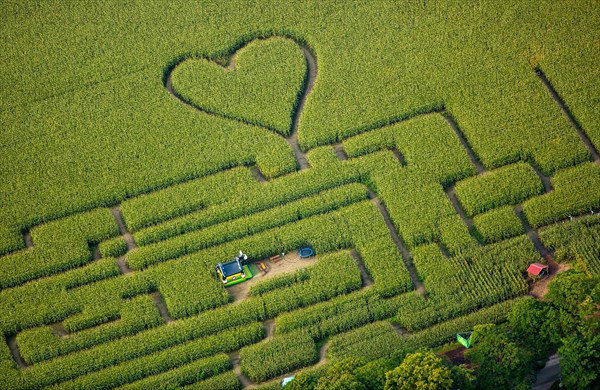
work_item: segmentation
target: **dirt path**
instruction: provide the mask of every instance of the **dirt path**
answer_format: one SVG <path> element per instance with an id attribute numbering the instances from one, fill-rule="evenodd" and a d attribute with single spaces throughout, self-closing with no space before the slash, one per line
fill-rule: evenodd
<path id="1" fill-rule="evenodd" d="M 273 337 L 275 332 L 275 321 L 274 319 L 270 319 L 263 322 L 263 325 L 265 329 L 265 335 L 266 335 L 265 339 L 269 339 Z"/>
<path id="2" fill-rule="evenodd" d="M 268 182 L 268 181 L 256 166 L 255 166 L 250 169 L 250 170 L 253 175 L 259 182 L 264 183 Z"/>
<path id="3" fill-rule="evenodd" d="M 156 291 L 150 294 L 152 298 L 160 313 L 162 318 L 164 319 L 166 323 L 169 323 L 174 321 L 170 316 L 167 309 L 166 305 L 163 300 L 161 295 L 160 292 Z"/>
<path id="4" fill-rule="evenodd" d="M 305 169 L 309 168 L 308 160 L 305 153 L 303 153 L 299 146 L 298 137 L 298 130 L 299 120 L 304 108 L 308 96 L 313 89 L 317 74 L 317 69 L 316 60 L 314 56 L 307 47 L 301 46 L 302 51 L 306 60 L 307 70 L 306 79 L 303 92 L 300 97 L 294 113 L 291 132 L 290 136 L 286 138 L 286 140 L 292 149 L 300 169 Z"/>
<path id="5" fill-rule="evenodd" d="M 478 174 L 485 172 L 485 167 L 481 163 L 476 155 L 474 151 L 468 142 L 464 134 L 460 129 L 457 123 L 450 113 L 444 110 L 440 113 L 451 127 L 457 136 L 463 147 L 466 151 L 471 161 L 475 167 Z"/>
<path id="6" fill-rule="evenodd" d="M 9 348 L 14 360 L 19 367 L 19 368 L 24 369 L 28 367 L 20 353 L 16 340 L 16 336 L 7 336 L 6 341 L 9 347 Z"/>
<path id="7" fill-rule="evenodd" d="M 355 249 L 352 249 L 350 253 L 354 260 L 355 260 L 356 264 L 360 271 L 361 275 L 362 283 L 362 287 L 367 287 L 373 284 L 373 280 L 372 279 L 369 275 L 364 265 L 364 263 L 362 259 L 358 253 Z"/>
<path id="8" fill-rule="evenodd" d="M 547 193 L 551 192 L 553 189 L 550 177 L 547 176 L 542 173 L 535 165 L 531 164 L 530 163 L 531 166 L 542 182 L 544 187 L 544 192 Z"/>
<path id="9" fill-rule="evenodd" d="M 406 267 L 409 272 L 412 281 L 415 288 L 421 295 L 425 295 L 425 289 L 418 277 L 416 270 L 409 252 L 398 235 L 392 222 L 389 214 L 387 210 L 380 200 L 372 190 L 368 187 L 368 195 L 371 200 L 376 206 L 382 215 L 391 237 L 399 252 L 400 252 Z"/>
<path id="10" fill-rule="evenodd" d="M 97 245 L 93 247 L 92 253 L 92 257 L 94 260 L 98 260 L 102 257 L 101 254 L 99 247 Z"/>
<path id="11" fill-rule="evenodd" d="M 329 344 L 330 343 L 326 342 L 320 347 L 319 352 L 319 361 L 317 364 L 317 366 L 323 365 L 327 363 L 328 362 L 327 355 Z"/>
<path id="12" fill-rule="evenodd" d="M 29 230 L 28 230 L 23 233 L 23 239 L 25 243 L 26 248 L 33 248 L 34 245 L 33 240 L 31 234 Z"/>
<path id="13" fill-rule="evenodd" d="M 338 159 L 344 161 L 348 160 L 348 156 L 343 148 L 343 145 L 341 144 L 335 144 L 334 146 L 333 144 L 334 151 Z"/>
<path id="14" fill-rule="evenodd" d="M 539 300 L 543 299 L 546 294 L 548 290 L 548 285 L 550 281 L 556 277 L 559 273 L 564 272 L 572 268 L 569 264 L 559 264 L 552 260 L 547 260 L 548 266 L 548 276 L 534 283 L 530 283 L 530 289 L 529 294 Z"/>
<path id="15" fill-rule="evenodd" d="M 120 270 L 122 274 L 129 274 L 133 272 L 133 270 L 127 265 L 126 260 L 124 257 L 119 257 L 117 258 L 116 259 L 116 263 Z"/>
<path id="16" fill-rule="evenodd" d="M 515 214 L 520 220 L 528 238 L 532 241 L 536 249 L 544 259 L 548 262 L 553 260 L 553 255 L 542 243 L 539 238 L 537 230 L 532 229 L 528 223 L 523 213 L 521 205 L 517 205 L 514 210 Z"/>
<path id="17" fill-rule="evenodd" d="M 464 211 L 457 198 L 455 189 L 455 185 L 451 185 L 453 186 L 448 187 L 445 192 L 456 212 L 460 217 L 463 221 L 467 227 L 470 233 L 480 245 L 483 244 L 478 240 L 474 234 L 474 223 L 472 218 L 468 217 L 465 211 Z"/>
<path id="18" fill-rule="evenodd" d="M 579 123 L 568 108 L 563 99 L 558 93 L 546 76 L 544 72 L 538 67 L 535 72 L 550 94 L 553 99 L 566 116 L 574 129 L 591 154 L 592 160 L 599 161 L 600 159 L 600 154 L 587 135 Z"/>
<path id="19" fill-rule="evenodd" d="M 397 324 L 390 322 L 390 324 L 393 329 L 398 335 L 403 336 L 403 337 L 408 335 L 407 331 L 403 328 L 401 327 Z"/>
<path id="20" fill-rule="evenodd" d="M 53 324 L 52 325 L 53 331 L 59 336 L 63 337 L 68 335 L 68 333 L 64 327 L 62 322 L 58 322 Z"/>
<path id="21" fill-rule="evenodd" d="M 135 242 L 132 235 L 128 232 L 121 210 L 117 207 L 111 208 L 111 212 L 119 228 L 119 230 L 125 241 L 127 246 L 127 250 L 129 251 L 137 248 L 137 244 Z"/>
<path id="22" fill-rule="evenodd" d="M 318 258 L 315 256 L 308 258 L 300 258 L 296 251 L 284 255 L 281 260 L 274 262 L 268 259 L 253 263 L 258 267 L 258 263 L 263 262 L 268 267 L 268 271 L 266 273 L 260 271 L 253 275 L 253 278 L 241 283 L 226 288 L 227 292 L 232 296 L 234 302 L 236 302 L 247 298 L 251 287 L 259 282 L 281 275 L 291 273 L 311 265 L 317 262 Z"/>
<path id="23" fill-rule="evenodd" d="M 234 352 L 229 354 L 229 356 L 231 363 L 233 367 L 233 370 L 240 380 L 241 384 L 245 389 L 253 384 L 248 377 L 241 372 L 240 359 L 239 350 L 238 352 Z"/>

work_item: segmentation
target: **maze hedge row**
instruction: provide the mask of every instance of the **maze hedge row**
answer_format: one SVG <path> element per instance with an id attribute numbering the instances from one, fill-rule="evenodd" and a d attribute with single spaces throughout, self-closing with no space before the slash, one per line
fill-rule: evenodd
<path id="1" fill-rule="evenodd" d="M 277 376 L 314 363 L 318 360 L 318 352 L 315 343 L 308 333 L 304 331 L 299 331 L 283 336 L 276 336 L 271 339 L 261 343 L 244 348 L 240 352 L 241 371 L 248 376 L 253 382 L 261 382 Z"/>

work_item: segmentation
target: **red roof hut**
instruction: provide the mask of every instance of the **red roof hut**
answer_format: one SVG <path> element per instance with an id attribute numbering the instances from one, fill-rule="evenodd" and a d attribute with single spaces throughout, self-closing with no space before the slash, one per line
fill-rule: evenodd
<path id="1" fill-rule="evenodd" d="M 527 271 L 530 277 L 534 278 L 535 279 L 545 276 L 548 272 L 548 267 L 549 266 L 538 263 L 533 263 L 528 267 Z"/>

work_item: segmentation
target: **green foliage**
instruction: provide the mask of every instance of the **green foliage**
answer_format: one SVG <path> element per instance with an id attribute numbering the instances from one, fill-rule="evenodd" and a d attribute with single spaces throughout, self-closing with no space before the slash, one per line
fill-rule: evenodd
<path id="1" fill-rule="evenodd" d="M 97 2 L 83 8 L 67 3 L 4 2 L 1 83 L 6 86 L 0 100 L 2 131 L 0 170 L 0 329 L 5 337 L 15 335 L 28 361 L 43 360 L 25 370 L 18 370 L 5 342 L 0 344 L 0 382 L 11 388 L 72 387 L 112 387 L 147 379 L 149 388 L 159 384 L 213 389 L 242 387 L 232 370 L 209 378 L 195 376 L 205 358 L 219 360 L 208 376 L 227 370 L 223 353 L 257 342 L 265 335 L 260 321 L 268 317 L 290 325 L 281 339 L 296 331 L 304 319 L 310 338 L 332 336 L 333 355 L 400 356 L 419 347 L 444 342 L 478 322 L 502 321 L 511 301 L 490 307 L 527 291 L 521 273 L 538 255 L 524 236 L 479 249 L 445 193 L 450 185 L 476 173 L 461 143 L 470 145 L 491 176 L 524 165 L 524 175 L 514 174 L 507 192 L 492 183 L 481 193 L 483 206 L 494 209 L 516 193 L 533 228 L 598 208 L 598 168 L 591 162 L 567 169 L 589 159 L 590 154 L 532 70 L 540 65 L 591 140 L 598 146 L 597 49 L 590 43 L 597 34 L 598 14 L 589 3 L 542 4 L 532 1 L 457 3 L 360 2 L 351 7 L 335 2 L 293 2 L 249 5 L 238 2 L 157 4 Z M 544 321 L 559 323 L 564 341 L 565 383 L 583 387 L 598 381 L 576 370 L 597 371 L 595 292 L 566 292 L 593 283 L 568 276 L 555 294 L 557 302 Z M 324 266 L 261 285 L 251 297 L 235 305 L 213 275 L 214 259 L 228 259 L 242 247 L 256 260 L 310 243 Z M 578 221 L 539 233 L 558 258 L 590 274 L 598 272 L 598 227 Z M 273 131 L 243 122 L 265 124 L 287 135 L 307 71 L 299 46 L 287 38 L 306 44 L 318 59 L 316 83 L 302 112 L 297 136 L 312 165 L 299 173 L 290 144 Z M 365 188 L 356 182 L 370 186 L 389 213 L 396 231 L 411 251 L 429 296 L 426 300 L 413 291 L 409 274 L 376 206 L 365 202 Z M 108 208 L 119 204 L 140 248 L 127 255 L 136 272 L 122 276 L 112 256 L 123 256 L 125 246 Z M 192 99 L 207 97 L 221 116 L 199 111 L 181 103 L 165 89 L 167 75 L 182 59 L 190 59 L 175 70 L 175 88 Z M 481 215 L 475 226 L 492 241 L 517 224 Z M 355 261 L 345 253 L 326 256 L 329 252 L 354 248 L 375 284 L 363 292 Z M 398 322 L 416 333 L 402 337 L 389 327 L 379 333 L 367 323 L 396 315 Z M 554 192 L 538 197 L 540 182 L 520 160 L 528 161 L 553 178 Z M 163 325 L 146 293 L 160 291 L 174 322 Z M 351 160 L 337 161 L 331 143 L 343 141 Z M 256 166 L 267 178 L 283 177 L 261 184 L 243 167 Z M 60 321 L 73 334 L 59 339 L 48 326 Z M 314 386 L 324 366 L 295 382 Z M 217 67 L 240 49 L 234 71 Z M 199 84 L 191 79 L 212 69 L 219 75 Z M 31 230 L 35 248 L 25 250 L 22 234 Z M 530 178 L 536 178 L 535 194 L 521 194 Z M 91 249 L 97 245 L 104 258 L 93 261 Z M 454 257 L 445 259 L 437 244 Z M 230 81 L 249 90 L 230 88 Z M 358 369 L 351 374 L 362 382 Z"/>
<path id="2" fill-rule="evenodd" d="M 546 246 L 554 251 L 556 260 L 562 262 L 570 262 L 579 270 L 591 274 L 600 274 L 600 218 L 597 216 L 586 216 L 573 221 L 565 222 L 544 228 L 540 230 L 540 238 Z"/>
<path id="3" fill-rule="evenodd" d="M 259 184 L 247 168 L 235 168 L 184 183 L 171 186 L 164 189 L 129 199 L 119 205 L 128 227 L 132 231 L 137 231 L 145 227 L 207 207 L 229 201 L 242 191 L 259 188 Z"/>
<path id="4" fill-rule="evenodd" d="M 174 90 L 186 101 L 206 111 L 273 129 L 286 137 L 291 133 L 292 118 L 306 73 L 305 61 L 298 45 L 293 41 L 282 38 L 271 38 L 266 40 L 255 40 L 238 51 L 230 61 L 228 68 L 223 68 L 219 65 L 206 59 L 189 59 L 179 64 L 172 73 Z"/>
<path id="5" fill-rule="evenodd" d="M 405 347 L 405 342 L 402 336 L 398 335 L 389 323 L 384 321 L 372 323 L 351 331 L 331 337 L 329 341 L 329 348 L 326 356 L 331 359 L 342 359 L 350 357 L 357 357 L 372 360 L 390 355 L 404 349 Z"/>
<path id="6" fill-rule="evenodd" d="M 416 350 L 421 347 L 428 347 L 432 348 L 454 340 L 457 333 L 463 332 L 467 329 L 472 329 L 475 325 L 485 323 L 500 323 L 505 322 L 508 314 L 512 306 L 517 300 L 508 300 L 479 310 L 432 326 L 428 328 L 412 334 L 406 339 L 406 345 L 409 350 Z"/>
<path id="7" fill-rule="evenodd" d="M 329 364 L 325 363 L 326 364 L 320 364 L 303 370 L 297 374 L 293 381 L 290 382 L 285 386 L 286 390 L 314 390 L 316 386 L 318 381 L 326 372 L 328 370 Z M 276 385 L 280 386 L 279 381 Z"/>
<path id="8" fill-rule="evenodd" d="M 105 239 L 118 235 L 120 231 L 108 209 L 98 209 L 89 212 L 78 214 L 42 225 L 37 226 L 30 231 L 35 245 L 32 249 L 22 250 L 0 258 L 0 288 L 12 287 L 36 278 L 47 276 L 87 263 L 93 258 L 88 245 L 98 243 Z"/>
<path id="9" fill-rule="evenodd" d="M 283 314 L 277 317 L 275 323 L 275 329 L 277 334 L 283 334 L 297 330 L 302 329 L 309 333 L 315 340 L 322 339 L 328 336 L 344 332 L 356 327 L 366 324 L 372 321 L 372 316 L 369 310 L 368 303 L 368 294 L 359 293 L 334 299 L 330 301 L 317 304 L 306 308 Z"/>
<path id="10" fill-rule="evenodd" d="M 184 234 L 158 243 L 143 246 L 127 255 L 128 265 L 134 269 L 143 269 L 155 263 L 164 261 L 216 245 L 258 233 L 316 215 L 328 212 L 366 198 L 366 192 L 364 186 L 355 183 L 322 192 L 317 195 L 292 202 L 284 205 L 243 217 L 207 227 L 201 230 Z"/>
<path id="11" fill-rule="evenodd" d="M 396 314 L 400 307 L 410 305 L 411 299 L 405 294 L 386 299 L 381 298 L 373 289 L 369 290 L 356 292 L 308 307 L 279 315 L 275 321 L 275 334 L 283 334 L 302 329 L 306 331 L 316 340 L 341 333 L 366 324 L 375 320 L 380 320 L 389 318 Z"/>
<path id="12" fill-rule="evenodd" d="M 218 354 L 211 357 L 197 360 L 166 372 L 148 377 L 121 387 L 122 390 L 128 390 L 163 389 L 191 384 L 199 382 L 215 376 L 222 373 L 231 368 L 231 363 L 227 354 Z"/>
<path id="13" fill-rule="evenodd" d="M 256 187 L 249 187 L 240 192 L 230 201 L 188 214 L 159 225 L 150 227 L 134 234 L 134 238 L 139 245 L 145 245 L 194 230 L 199 229 L 270 209 L 274 207 L 306 197 L 311 196 L 332 188 L 357 181 L 359 177 L 351 165 L 341 165 L 336 169 L 314 169 L 294 173 Z"/>
<path id="14" fill-rule="evenodd" d="M 587 213 L 592 210 L 600 208 L 600 194 L 598 190 L 600 186 L 600 167 L 592 163 L 585 163 L 572 168 L 563 170 L 557 173 L 551 180 L 555 191 L 529 200 L 523 203 L 523 211 L 529 222 L 534 228 L 544 226 L 568 217 Z"/>
<path id="15" fill-rule="evenodd" d="M 355 369 L 354 373 L 360 381 L 366 385 L 370 389 L 380 389 L 384 388 L 386 379 L 385 374 L 396 367 L 397 363 L 395 360 L 382 358 L 375 360 Z"/>
<path id="16" fill-rule="evenodd" d="M 556 329 L 557 325 L 556 320 L 551 309 L 547 303 L 536 300 L 530 297 L 525 298 L 517 301 L 513 306 L 507 318 L 512 330 L 520 335 L 533 348 L 543 351 L 542 354 L 547 351 L 549 347 L 555 343 L 560 336 Z"/>
<path id="17" fill-rule="evenodd" d="M 503 205 L 514 205 L 540 194 L 543 193 L 543 184 L 531 166 L 525 163 L 516 163 L 485 173 L 481 175 L 460 181 L 456 186 L 456 194 L 462 206 L 468 215 L 472 216 Z"/>
<path id="18" fill-rule="evenodd" d="M 463 148 L 450 126 L 440 114 L 428 114 L 359 135 L 344 141 L 344 149 L 349 156 L 353 157 L 383 149 L 397 149 L 405 159 L 407 170 L 417 172 L 429 179 L 433 179 L 445 186 L 476 172 Z M 431 153 L 432 148 L 436 153 Z"/>
<path id="19" fill-rule="evenodd" d="M 306 280 L 291 286 L 267 292 L 260 297 L 264 304 L 267 317 L 273 318 L 282 313 L 298 308 L 315 304 L 322 301 L 327 300 L 339 295 L 343 295 L 360 288 L 362 283 L 360 273 L 352 257 L 346 252 L 340 252 L 321 257 L 318 262 L 309 268 L 310 277 Z"/>
<path id="20" fill-rule="evenodd" d="M 325 146 L 323 147 L 316 148 L 307 152 L 308 162 L 311 168 L 325 168 L 332 165 L 341 163 L 335 152 L 333 148 L 329 146 Z"/>
<path id="21" fill-rule="evenodd" d="M 171 337 L 165 337 L 165 329 L 160 328 L 122 339 L 32 366 L 22 375 L 25 387 L 46 386 L 72 379 L 71 382 L 61 383 L 61 388 L 85 388 L 120 385 L 140 379 L 147 375 L 156 374 L 177 367 L 182 364 L 223 352 L 233 351 L 246 345 L 258 342 L 264 335 L 264 328 L 258 323 L 251 323 L 242 327 L 230 329 L 204 338 L 192 339 L 184 334 L 173 335 L 173 327 L 168 327 Z M 150 337 L 149 332 L 154 332 L 154 337 Z"/>
<path id="22" fill-rule="evenodd" d="M 242 372 L 248 376 L 253 382 L 260 382 L 314 363 L 318 360 L 318 352 L 315 344 L 309 334 L 303 331 L 299 331 L 285 336 L 276 336 L 266 342 L 247 347 L 240 350 L 240 363 Z"/>
<path id="23" fill-rule="evenodd" d="M 440 236 L 440 222 L 449 217 L 457 215 L 442 186 L 438 183 L 431 180 L 427 180 L 420 174 L 398 168 L 394 170 L 384 171 L 376 174 L 373 178 L 378 193 L 383 200 L 393 222 L 400 236 L 410 248 L 437 240 Z"/>
<path id="24" fill-rule="evenodd" d="M 477 245 L 477 241 L 471 235 L 466 225 L 460 217 L 459 215 L 453 215 L 442 220 L 439 227 L 440 231 L 440 241 L 444 246 L 451 256 L 458 254 L 464 250 L 467 250 Z"/>
<path id="25" fill-rule="evenodd" d="M 515 340 L 511 339 L 511 334 L 505 328 L 491 324 L 475 325 L 471 339 L 474 347 L 465 352 L 465 357 L 478 366 L 477 373 L 477 385 L 481 388 L 514 388 L 528 383 L 528 375 L 532 370 L 532 366 L 536 358 L 528 349 Z"/>
<path id="26" fill-rule="evenodd" d="M 314 390 L 367 390 L 367 388 L 353 372 L 357 368 L 364 362 L 354 358 L 349 358 L 336 363 L 329 367 L 326 373 L 320 378 Z"/>
<path id="27" fill-rule="evenodd" d="M 77 333 L 71 333 L 63 337 L 57 335 L 52 327 L 44 327 L 28 329 L 18 334 L 17 339 L 20 353 L 28 365 L 83 349 L 160 325 L 164 323 L 152 299 L 148 296 L 141 296 L 135 298 L 123 305 L 119 320 L 103 325 L 87 329 Z"/>
<path id="28" fill-rule="evenodd" d="M 242 389 L 242 385 L 239 379 L 236 374 L 232 371 L 228 371 L 220 375 L 214 376 L 208 379 L 185 387 L 185 389 L 196 390 L 237 390 Z"/>
<path id="29" fill-rule="evenodd" d="M 377 291 L 385 296 L 392 296 L 398 293 L 407 291 L 413 286 L 408 271 L 404 265 L 402 257 L 391 238 L 381 214 L 373 204 L 366 202 L 361 202 L 346 209 L 345 216 L 356 250 L 368 273 L 373 278 Z"/>
<path id="30" fill-rule="evenodd" d="M 473 219 L 474 225 L 477 232 L 482 241 L 486 243 L 491 243 L 516 236 L 525 232 L 521 222 L 515 213 L 512 206 L 504 206 L 482 214 L 476 215 Z"/>
<path id="31" fill-rule="evenodd" d="M 517 297 L 525 293 L 528 287 L 522 275 L 529 263 L 539 260 L 539 255 L 529 240 L 525 236 L 482 247 L 474 247 L 452 258 L 446 258 L 435 244 L 419 247 L 413 251 L 413 259 L 417 272 L 430 296 L 426 308 L 423 301 L 419 306 L 402 308 L 396 319 L 400 325 L 412 331 L 422 329 L 435 323 L 457 315 L 466 314 L 476 309 Z"/>
<path id="32" fill-rule="evenodd" d="M 123 237 L 115 237 L 109 240 L 104 241 L 99 244 L 99 249 L 102 257 L 118 257 L 124 255 L 127 251 L 127 245 Z"/>
<path id="33" fill-rule="evenodd" d="M 587 340 L 582 338 L 577 335 L 570 335 L 562 340 L 562 346 L 559 348 L 558 352 L 561 357 L 560 365 L 561 369 L 561 374 L 564 384 L 570 388 L 594 388 L 600 384 L 599 374 L 600 370 L 600 336 L 597 335 L 593 338 Z"/>
<path id="34" fill-rule="evenodd" d="M 432 389 L 451 389 L 453 384 L 450 369 L 441 362 L 443 361 L 431 351 L 419 351 L 406 356 L 400 365 L 391 371 L 386 373 L 385 390 L 403 389 Z"/>

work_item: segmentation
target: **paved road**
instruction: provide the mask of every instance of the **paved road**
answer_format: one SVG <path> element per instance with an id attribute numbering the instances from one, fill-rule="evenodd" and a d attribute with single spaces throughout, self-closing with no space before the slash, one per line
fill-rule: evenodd
<path id="1" fill-rule="evenodd" d="M 559 356 L 555 353 L 549 357 L 544 367 L 538 374 L 536 382 L 532 385 L 532 390 L 548 390 L 555 381 L 559 380 L 560 376 Z"/>

